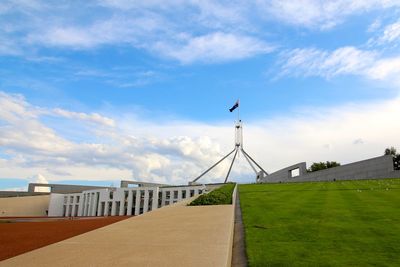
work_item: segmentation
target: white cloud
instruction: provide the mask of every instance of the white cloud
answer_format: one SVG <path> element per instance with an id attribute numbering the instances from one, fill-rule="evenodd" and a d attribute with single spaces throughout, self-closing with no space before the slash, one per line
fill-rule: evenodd
<path id="1" fill-rule="evenodd" d="M 171 17 L 167 20 L 172 21 L 176 19 L 182 21 L 183 19 L 188 23 L 195 27 L 202 26 L 212 29 L 225 29 L 230 28 L 243 29 L 249 27 L 249 22 L 247 17 L 249 14 L 250 4 L 240 0 L 222 0 L 218 1 L 204 0 L 200 1 L 196 0 L 174 0 L 164 1 L 156 0 L 144 1 L 114 0 L 106 0 L 100 1 L 100 5 L 107 7 L 131 12 L 144 10 L 154 12 L 160 14 L 173 11 L 176 16 Z"/>
<path id="2" fill-rule="evenodd" d="M 203 62 L 220 62 L 248 58 L 258 54 L 270 53 L 273 49 L 273 47 L 257 39 L 247 36 L 223 33 L 224 32 L 217 32 L 201 36 L 188 38 L 183 44 L 170 44 L 163 42 L 159 42 L 153 48 L 165 56 L 176 59 L 185 64 L 196 62 L 198 61 Z"/>
<path id="3" fill-rule="evenodd" d="M 50 184 L 49 183 L 46 177 L 41 174 L 37 174 L 30 178 L 29 180 L 35 183 L 48 184 Z M 50 188 L 46 187 L 36 187 L 35 190 L 35 192 L 50 192 Z"/>
<path id="4" fill-rule="evenodd" d="M 124 0 L 100 0 L 98 4 L 108 7 L 116 8 L 124 10 L 134 9 L 147 8 L 154 7 L 162 9 L 174 7 L 178 7 L 181 5 L 183 5 L 188 2 L 190 3 L 190 1 L 180 0 L 161 1 L 159 0 L 140 1 Z"/>
<path id="5" fill-rule="evenodd" d="M 54 130 L 40 121 L 40 117 L 47 114 L 49 110 L 43 107 L 39 108 L 31 105 L 21 95 L 0 94 L 0 103 L 4 104 L 0 113 L 0 145 L 12 159 L 4 159 L 2 166 L 2 176 L 13 172 L 26 173 L 27 168 L 33 172 L 54 176 L 54 170 L 62 170 L 63 174 L 57 174 L 64 177 L 67 172 L 71 178 L 76 177 L 86 178 L 93 177 L 95 173 L 98 180 L 111 179 L 118 179 L 109 175 L 117 175 L 120 179 L 125 178 L 145 179 L 176 183 L 184 183 L 204 166 L 210 164 L 222 154 L 218 149 L 209 149 L 211 141 L 205 137 L 193 138 L 184 136 L 164 138 L 143 135 L 136 138 L 128 135 L 120 128 L 107 128 L 107 129 L 88 127 L 85 134 L 88 140 L 95 134 L 102 139 L 101 143 L 87 141 L 76 142 L 63 138 Z M 93 115 L 64 110 L 53 112 L 53 116 L 79 118 L 82 123 L 92 123 Z M 89 173 L 88 177 L 81 177 L 85 173 Z M 93 119 L 104 118 L 99 115 Z M 142 125 L 138 122 L 131 125 Z M 186 177 L 179 175 L 184 173 Z M 155 132 L 161 131 L 158 128 Z"/>
<path id="6" fill-rule="evenodd" d="M 72 174 L 67 171 L 65 171 L 59 168 L 47 168 L 46 170 L 47 172 L 57 176 L 72 176 L 70 175 Z"/>
<path id="7" fill-rule="evenodd" d="M 196 177 L 233 148 L 233 126 L 224 122 L 212 125 L 193 121 L 170 120 L 168 124 L 127 116 L 114 116 L 115 127 L 104 130 L 98 128 L 93 131 L 88 130 L 85 134 L 87 139 L 79 142 L 65 139 L 52 129 L 50 124 L 44 124 L 39 121 L 41 114 L 30 116 L 30 109 L 34 108 L 21 96 L 2 93 L 0 99 L 5 104 L 4 97 L 12 101 L 14 105 L 1 106 L 0 116 L 0 144 L 7 156 L 0 161 L 0 172 L 3 177 L 30 177 L 34 174 L 40 173 L 54 181 L 63 180 L 66 172 L 69 180 L 106 180 L 135 179 L 177 184 L 183 184 Z M 286 117 L 275 117 L 246 123 L 244 128 L 245 148 L 268 172 L 302 161 L 306 162 L 333 160 L 345 163 L 381 155 L 387 146 L 400 147 L 398 116 L 400 109 L 400 98 L 395 99 L 325 108 L 315 107 L 304 108 L 295 112 L 296 116 Z M 231 179 L 250 182 L 254 180 L 254 175 L 242 156 L 234 167 Z M 224 164 L 204 177 L 202 181 L 215 182 L 223 180 L 230 163 L 227 160 Z M 98 135 L 97 142 L 89 141 L 93 135 Z M 51 170 L 60 170 L 64 174 L 58 174 Z M 46 110 L 45 106 L 35 109 Z M 353 145 L 362 141 L 363 145 Z M 19 115 L 10 116 L 10 113 Z"/>
<path id="8" fill-rule="evenodd" d="M 385 26 L 382 31 L 379 31 L 379 36 L 374 38 L 371 38 L 368 43 L 370 45 L 391 45 L 398 46 L 400 39 L 400 20 Z"/>
<path id="9" fill-rule="evenodd" d="M 257 2 L 261 10 L 266 14 L 274 17 L 286 23 L 304 27 L 324 29 L 329 29 L 343 22 L 349 15 L 359 14 L 370 11 L 379 9 L 383 9 L 400 6 L 400 3 L 396 0 L 389 0 L 385 1 L 375 0 L 358 0 L 354 1 L 344 0 L 335 0 L 331 1 L 317 0 L 301 0 L 297 1 L 285 0 L 281 0 L 263 1 L 261 0 Z"/>
<path id="10" fill-rule="evenodd" d="M 96 22 L 89 26 L 58 26 L 47 29 L 43 32 L 32 33 L 28 37 L 29 43 L 37 43 L 45 46 L 68 47 L 75 49 L 87 49 L 109 44 L 116 45 L 127 45 L 146 50 L 150 52 L 155 52 L 160 55 L 177 60 L 183 63 L 192 63 L 199 62 L 208 63 L 241 59 L 248 58 L 261 53 L 272 52 L 272 46 L 263 41 L 245 34 L 212 31 L 204 35 L 196 36 L 192 36 L 183 29 L 178 31 L 173 24 L 163 18 L 155 15 L 148 15 L 145 17 L 137 17 L 133 19 L 125 17 L 120 18 L 114 17 L 105 21 Z"/>
<path id="11" fill-rule="evenodd" d="M 354 145 L 359 145 L 364 144 L 364 140 L 361 138 L 357 138 L 359 139 L 355 139 L 353 142 Z"/>
<path id="12" fill-rule="evenodd" d="M 266 140 L 263 146 L 274 153 L 264 155 L 263 159 L 265 166 L 282 167 L 302 161 L 312 162 L 316 161 L 335 160 L 346 163 L 371 157 L 382 155 L 384 149 L 392 143 L 398 148 L 400 142 L 396 137 L 400 132 L 400 125 L 396 123 L 400 106 L 400 98 L 392 100 L 366 103 L 342 105 L 337 107 L 323 108 L 314 107 L 304 111 L 296 118 L 276 118 L 258 126 L 267 129 L 271 129 L 266 136 L 259 136 L 258 139 Z M 351 146 L 358 139 L 366 143 L 361 146 Z M 325 144 L 329 144 L 329 150 L 320 149 Z M 248 139 L 256 137 L 247 136 Z"/>
<path id="13" fill-rule="evenodd" d="M 51 112 L 50 114 L 67 118 L 76 119 L 93 122 L 99 124 L 111 127 L 115 127 L 115 121 L 110 118 L 102 116 L 101 115 L 97 113 L 93 113 L 89 114 L 81 112 L 73 112 L 58 108 L 52 110 L 52 114 Z"/>
<path id="14" fill-rule="evenodd" d="M 300 49 L 296 49 L 281 53 L 282 58 L 281 63 L 282 74 L 292 74 L 300 76 L 320 76 L 329 78 L 337 75 L 346 74 L 359 74 L 364 72 L 366 68 L 370 67 L 375 61 L 378 53 L 369 51 L 363 51 L 353 47 L 342 47 L 331 52 L 312 48 Z"/>
<path id="15" fill-rule="evenodd" d="M 39 174 L 35 175 L 29 179 L 36 183 L 40 183 L 47 184 L 49 183 L 46 177 L 45 178 L 42 174 Z"/>
<path id="16" fill-rule="evenodd" d="M 288 75 L 291 76 L 305 76 L 303 77 L 317 76 L 328 78 L 340 75 L 358 75 L 368 79 L 384 81 L 392 84 L 396 86 L 400 85 L 400 57 L 395 56 L 389 57 L 385 57 L 376 51 L 362 50 L 352 47 L 342 47 L 332 51 L 328 51 L 311 48 L 301 49 L 296 49 L 281 53 L 280 66 L 280 76 Z"/>
<path id="17" fill-rule="evenodd" d="M 0 56 L 18 56 L 22 54 L 22 53 L 18 47 L 18 46 L 14 41 L 9 39 L 5 37 L 0 36 Z"/>
<path id="18" fill-rule="evenodd" d="M 366 70 L 366 75 L 372 79 L 381 80 L 391 81 L 393 83 L 399 84 L 400 80 L 400 56 L 396 57 L 390 58 L 384 58 L 376 61 L 375 64 Z"/>
<path id="19" fill-rule="evenodd" d="M 214 1 L 183 0 L 164 1 L 154 0 L 150 1 L 104 0 L 76 5 L 70 1 L 58 6 L 50 1 L 7 1 L 0 6 L 0 11 L 7 15 L 0 19 L 0 54 L 18 56 L 29 58 L 45 58 L 40 56 L 41 48 L 47 48 L 91 50 L 106 46 L 122 47 L 126 49 L 140 49 L 158 56 L 171 58 L 186 64 L 191 63 L 211 63 L 249 58 L 272 50 L 270 38 L 280 34 L 268 23 L 273 20 L 303 27 L 324 29 L 333 27 L 351 16 L 374 10 L 382 10 L 399 6 L 398 1 L 393 0 L 380 1 L 376 0 L 358 1 L 338 0 L 333 1 L 311 0 L 289 1 L 290 0 L 257 1 L 253 3 L 239 0 L 231 1 L 224 0 Z M 392 28 L 388 27 L 383 38 L 394 41 L 397 30 L 395 23 Z"/>
<path id="20" fill-rule="evenodd" d="M 77 49 L 85 49 L 94 48 L 98 46 L 112 44 L 120 45 L 129 44 L 134 44 L 141 37 L 150 37 L 153 33 L 155 31 L 162 27 L 168 22 L 158 21 L 156 16 L 139 17 L 131 18 L 123 16 L 125 17 L 113 17 L 103 20 L 95 21 L 87 25 L 52 25 L 49 27 L 42 27 L 30 33 L 27 37 L 27 42 L 34 44 L 40 44 L 46 46 L 63 47 Z"/>
<path id="21" fill-rule="evenodd" d="M 146 85 L 150 83 L 156 83 L 164 78 L 164 74 L 157 70 L 144 69 L 132 67 L 112 67 L 114 68 L 109 68 L 105 71 L 100 69 L 88 68 L 79 68 L 75 71 L 74 75 L 79 76 L 80 79 L 86 79 L 99 78 L 109 85 L 121 88 L 125 88 L 140 87 Z"/>
<path id="22" fill-rule="evenodd" d="M 380 19 L 376 19 L 375 21 L 374 19 L 374 22 L 370 24 L 367 30 L 367 32 L 374 32 L 378 30 L 382 25 L 382 21 Z"/>
<path id="23" fill-rule="evenodd" d="M 33 118 L 37 117 L 37 110 L 31 109 L 29 107 L 29 104 L 27 103 L 22 95 L 13 95 L 5 93 L 0 91 L 0 106 L 2 109 L 0 115 L 0 119 L 8 122 L 17 120 L 23 118 Z M 28 111 L 29 108 L 29 112 Z"/>

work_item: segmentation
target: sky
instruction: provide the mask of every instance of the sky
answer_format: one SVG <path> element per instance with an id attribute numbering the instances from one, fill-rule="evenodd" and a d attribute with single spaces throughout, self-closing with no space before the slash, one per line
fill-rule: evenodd
<path id="1" fill-rule="evenodd" d="M 28 182 L 72 183 L 118 186 L 120 180 L 135 180 L 177 184 L 186 184 L 234 148 L 234 122 L 238 115 L 227 110 L 240 98 L 240 115 L 244 125 L 244 149 L 269 172 L 300 162 L 336 161 L 344 164 L 382 155 L 385 148 L 392 146 L 400 148 L 400 1 L 382 0 L 345 1 L 289 0 L 251 1 L 151 0 L 145 1 L 123 0 L 64 1 L 38 0 L 2 0 L 0 4 L 0 190 L 25 190 Z M 242 155 L 232 169 L 231 180 L 239 182 L 255 182 L 255 176 Z M 228 160 L 204 177 L 201 182 L 222 182 L 229 166 Z"/>

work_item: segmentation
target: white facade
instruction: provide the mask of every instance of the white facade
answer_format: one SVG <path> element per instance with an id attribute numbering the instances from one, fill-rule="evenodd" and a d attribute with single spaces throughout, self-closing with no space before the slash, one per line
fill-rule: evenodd
<path id="1" fill-rule="evenodd" d="M 50 196 L 50 199 L 48 211 L 49 216 L 54 216 L 60 217 L 64 216 L 63 209 L 62 209 L 64 202 L 63 203 L 64 198 L 64 194 L 54 193 L 53 192 Z M 53 214 L 51 215 L 50 215 L 50 211 Z"/>
<path id="2" fill-rule="evenodd" d="M 118 188 L 113 188 L 86 190 L 81 193 L 61 194 L 51 194 L 49 209 L 49 216 L 63 216 L 67 217 L 88 216 L 122 216 L 139 215 L 155 209 L 175 203 L 181 200 L 195 196 L 204 192 L 206 187 L 201 185 L 199 186 L 154 187 L 150 187 Z"/>

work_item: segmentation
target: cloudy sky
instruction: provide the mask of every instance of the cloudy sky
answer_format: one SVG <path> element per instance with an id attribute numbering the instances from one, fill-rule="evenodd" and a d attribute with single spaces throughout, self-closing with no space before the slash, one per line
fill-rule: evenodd
<path id="1" fill-rule="evenodd" d="M 115 185 L 123 178 L 178 184 L 187 183 L 233 148 L 233 124 L 236 117 L 227 111 L 239 97 L 241 102 L 241 116 L 244 122 L 244 147 L 269 173 L 294 163 L 333 160 L 345 163 L 381 155 L 387 146 L 400 147 L 400 1 L 382 0 L 345 1 L 289 0 L 252 1 L 150 0 L 146 1 L 126 0 L 61 1 L 42 0 L 2 0 L 0 4 L 0 189 L 22 189 L 31 181 Z M 233 169 L 232 180 L 252 183 L 254 175 L 241 156 Z M 203 182 L 222 181 L 229 166 L 228 162 L 204 177 Z"/>

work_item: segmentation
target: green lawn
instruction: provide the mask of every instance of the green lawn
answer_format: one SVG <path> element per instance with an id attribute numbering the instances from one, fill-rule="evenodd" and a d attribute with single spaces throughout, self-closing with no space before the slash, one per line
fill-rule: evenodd
<path id="1" fill-rule="evenodd" d="M 239 189 L 243 220 L 245 228 L 246 249 L 250 266 L 400 266 L 400 178 L 380 180 L 347 181 L 308 183 L 240 185 Z"/>

